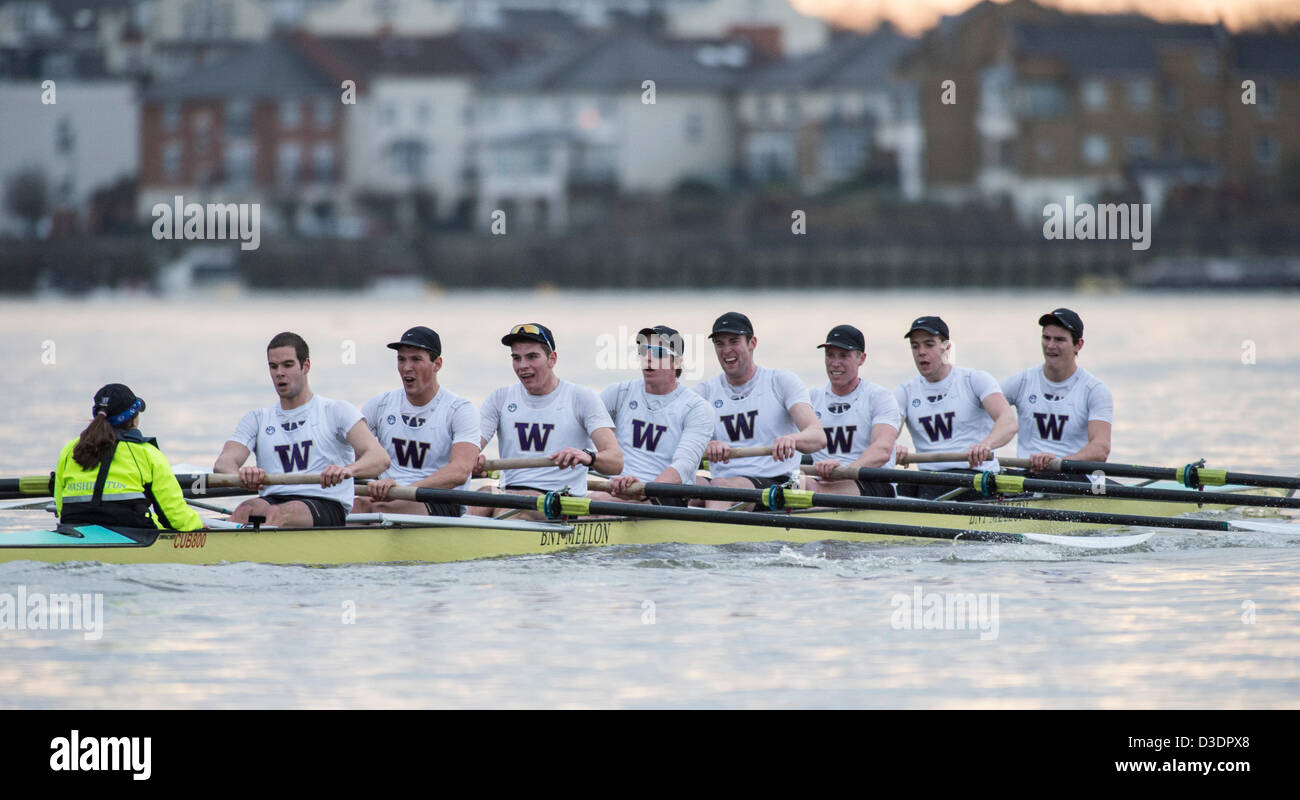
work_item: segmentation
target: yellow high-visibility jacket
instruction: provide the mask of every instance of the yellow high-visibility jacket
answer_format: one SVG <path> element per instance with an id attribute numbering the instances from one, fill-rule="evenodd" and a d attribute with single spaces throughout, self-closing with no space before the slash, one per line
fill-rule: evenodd
<path id="1" fill-rule="evenodd" d="M 101 465 L 97 464 L 86 470 L 72 456 L 77 439 L 67 442 L 59 457 L 53 484 L 53 493 L 61 522 L 68 524 L 113 524 L 134 527 L 154 527 L 188 531 L 202 528 L 202 521 L 195 511 L 185 503 L 183 493 L 167 461 L 152 439 L 146 440 L 137 428 L 117 435 L 119 439 L 104 478 L 100 496 L 96 499 L 96 485 L 100 481 Z"/>

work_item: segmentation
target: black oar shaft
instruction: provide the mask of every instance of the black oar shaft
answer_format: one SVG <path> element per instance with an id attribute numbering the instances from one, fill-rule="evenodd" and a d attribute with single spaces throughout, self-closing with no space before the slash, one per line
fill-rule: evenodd
<path id="1" fill-rule="evenodd" d="M 1183 469 L 1103 462 L 1062 460 L 1058 471 L 1077 474 L 1092 474 L 1098 472 L 1111 476 L 1143 478 L 1143 479 L 1183 481 Z M 1300 478 L 1287 476 L 1278 476 L 1226 471 L 1222 471 L 1221 482 L 1216 480 L 1213 485 L 1227 484 L 1292 489 L 1300 490 Z M 1205 473 L 1217 472 L 1201 467 L 1192 466 L 1192 469 Z"/>
<path id="2" fill-rule="evenodd" d="M 903 498 L 866 497 L 813 493 L 810 498 L 813 506 L 834 508 L 976 516 L 1105 525 L 1161 527 L 1222 532 L 1232 530 L 1222 521 L 1134 515 L 1064 509 L 1045 509 L 986 503 L 931 501 Z M 649 483 L 643 488 L 647 497 L 678 497 L 761 503 L 765 502 L 763 490 L 706 486 L 687 486 L 679 484 Z"/>
<path id="3" fill-rule="evenodd" d="M 752 512 L 733 512 L 694 508 L 680 508 L 629 503 L 592 501 L 587 505 L 589 514 L 626 517 L 748 525 L 761 527 L 943 539 L 957 539 L 999 542 L 1023 542 L 1021 535 L 1010 533 L 874 523 L 799 515 Z M 476 506 L 537 510 L 538 498 L 533 496 L 419 488 L 408 493 L 418 502 L 442 502 Z M 409 494 L 395 488 L 389 492 L 393 496 Z"/>
<path id="4" fill-rule="evenodd" d="M 1300 498 L 1289 498 L 1255 495 L 1130 487 L 1102 484 L 1095 487 L 1090 483 L 1024 478 L 1017 476 L 998 476 L 999 481 L 1012 480 L 1025 491 L 1073 495 L 1102 495 L 1113 498 L 1154 500 L 1158 501 L 1231 506 L 1248 506 L 1300 508 Z M 935 471 L 919 471 L 863 468 L 856 471 L 858 479 L 890 482 L 961 487 L 974 489 L 977 476 L 949 474 Z"/>

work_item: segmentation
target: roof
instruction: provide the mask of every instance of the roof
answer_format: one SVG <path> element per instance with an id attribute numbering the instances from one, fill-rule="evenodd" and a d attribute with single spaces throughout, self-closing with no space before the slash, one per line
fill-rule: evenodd
<path id="1" fill-rule="evenodd" d="M 552 91 L 640 91 L 642 82 L 648 79 L 655 80 L 657 91 L 671 91 L 687 89 L 728 89 L 734 84 L 735 78 L 725 71 L 700 65 L 688 53 L 638 31 L 622 29 L 573 45 L 536 61 L 520 65 L 488 80 L 485 88 L 490 91 L 507 92 Z"/>
<path id="2" fill-rule="evenodd" d="M 257 44 L 238 54 L 153 86 L 145 94 L 146 100 L 179 100 L 218 97 L 289 97 L 337 90 L 338 83 L 321 68 L 315 65 L 286 39 L 275 37 L 265 42 Z"/>
<path id="3" fill-rule="evenodd" d="M 1234 37 L 1235 53 L 1235 66 L 1241 73 L 1300 75 L 1300 35 L 1262 34 L 1247 34 Z"/>
<path id="4" fill-rule="evenodd" d="M 364 79 L 379 75 L 398 76 L 426 76 L 449 75 L 477 76 L 498 68 L 507 61 L 508 54 L 498 41 L 455 34 L 427 37 L 297 37 L 293 42 L 313 63 L 339 78 L 348 77 Z"/>
<path id="5" fill-rule="evenodd" d="M 1057 23 L 1014 22 L 1010 28 L 1012 49 L 1017 56 L 1036 56 L 1064 61 L 1073 73 L 1080 74 L 1127 72 L 1150 72 L 1159 69 L 1159 51 L 1172 44 L 1190 45 L 1201 44 L 1216 48 L 1223 31 L 1218 26 L 1183 24 L 1158 24 L 1140 17 L 1071 16 Z"/>
<path id="6" fill-rule="evenodd" d="M 745 81 L 747 88 L 764 89 L 816 89 L 821 88 L 862 89 L 881 84 L 891 78 L 893 68 L 898 59 L 917 44 L 917 40 L 900 35 L 888 27 L 868 35 L 846 35 L 836 38 L 823 50 L 773 65 L 757 72 Z"/>

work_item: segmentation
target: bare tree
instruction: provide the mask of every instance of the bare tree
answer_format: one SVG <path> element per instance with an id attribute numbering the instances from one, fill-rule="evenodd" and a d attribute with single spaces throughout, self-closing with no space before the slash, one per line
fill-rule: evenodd
<path id="1" fill-rule="evenodd" d="M 16 173 L 11 176 L 6 185 L 4 202 L 7 210 L 27 223 L 30 235 L 35 236 L 37 223 L 50 211 L 50 198 L 48 182 L 43 169 L 32 167 Z"/>

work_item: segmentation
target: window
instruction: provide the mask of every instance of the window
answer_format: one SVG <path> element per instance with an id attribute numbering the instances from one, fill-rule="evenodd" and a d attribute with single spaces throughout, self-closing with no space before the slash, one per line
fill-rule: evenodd
<path id="1" fill-rule="evenodd" d="M 787 133 L 772 132 L 754 134 L 748 137 L 746 144 L 746 162 L 751 178 L 760 181 L 775 181 L 784 180 L 794 175 L 796 163 L 796 152 L 793 137 Z"/>
<path id="2" fill-rule="evenodd" d="M 421 125 L 425 125 L 429 123 L 432 117 L 432 110 L 430 106 L 427 102 L 421 101 L 416 106 L 415 116 L 417 124 Z"/>
<path id="3" fill-rule="evenodd" d="M 1147 111 L 1152 103 L 1153 91 L 1151 81 L 1144 79 L 1132 79 L 1127 84 L 1128 105 L 1131 109 L 1137 111 Z"/>
<path id="4" fill-rule="evenodd" d="M 251 183 L 252 173 L 253 150 L 251 144 L 244 142 L 236 142 L 225 145 L 224 164 L 225 177 L 228 184 L 238 187 L 244 187 Z"/>
<path id="5" fill-rule="evenodd" d="M 1038 83 L 1023 86 L 1020 93 L 1021 112 L 1026 116 L 1040 118 L 1063 116 L 1067 112 L 1066 92 L 1059 86 L 1054 84 Z"/>
<path id="6" fill-rule="evenodd" d="M 1198 68 L 1202 75 L 1209 77 L 1217 77 L 1220 69 L 1220 63 L 1216 54 L 1208 53 L 1201 56 L 1198 60 Z"/>
<path id="7" fill-rule="evenodd" d="M 1099 79 L 1089 79 L 1082 84 L 1082 96 L 1085 109 L 1092 112 L 1104 111 L 1108 102 L 1108 93 L 1106 83 Z"/>
<path id="8" fill-rule="evenodd" d="M 687 114 L 685 129 L 685 139 L 688 143 L 697 144 L 703 141 L 704 127 L 703 115 L 698 111 L 692 111 Z"/>
<path id="9" fill-rule="evenodd" d="M 182 156 L 181 143 L 172 140 L 163 147 L 163 162 L 162 166 L 164 179 L 174 183 L 179 181 L 181 176 Z"/>
<path id="10" fill-rule="evenodd" d="M 333 182 L 336 178 L 336 164 L 334 146 L 329 143 L 317 143 L 313 149 L 312 155 L 313 177 L 318 182 Z"/>
<path id="11" fill-rule="evenodd" d="M 1109 143 L 1103 135 L 1097 134 L 1089 134 L 1083 137 L 1082 145 L 1084 162 L 1093 166 L 1104 164 L 1109 158 Z"/>
<path id="12" fill-rule="evenodd" d="M 427 164 L 427 147 L 423 142 L 416 140 L 399 140 L 391 144 L 389 148 L 389 168 L 391 173 L 396 176 L 403 176 L 418 179 L 424 177 Z"/>
<path id="13" fill-rule="evenodd" d="M 757 124 L 762 125 L 769 125 L 773 122 L 772 117 L 771 98 L 765 95 L 761 95 L 756 98 L 756 110 Z"/>
<path id="14" fill-rule="evenodd" d="M 1197 115 L 1198 121 L 1200 125 L 1205 131 L 1213 133 L 1219 131 L 1222 126 L 1222 113 L 1218 108 L 1210 107 L 1203 107 L 1198 110 Z"/>
<path id="15" fill-rule="evenodd" d="M 314 121 L 315 127 L 319 130 L 327 130 L 331 128 L 334 122 L 335 116 L 335 106 L 333 101 L 324 98 L 320 98 L 315 101 L 313 105 L 314 113 Z"/>
<path id="16" fill-rule="evenodd" d="M 280 113 L 280 123 L 282 128 L 286 130 L 296 130 L 299 126 L 301 122 L 301 105 L 297 99 L 281 101 L 279 109 Z"/>
<path id="17" fill-rule="evenodd" d="M 248 135 L 251 131 L 251 123 L 252 109 L 250 101 L 241 99 L 229 101 L 226 106 L 225 123 L 225 131 L 227 136 L 241 136 Z"/>
<path id="18" fill-rule="evenodd" d="M 55 140 L 56 148 L 56 152 L 61 155 L 69 155 L 75 148 L 75 134 L 69 117 L 63 116 L 57 123 Z"/>
<path id="19" fill-rule="evenodd" d="M 392 126 L 396 124 L 398 116 L 397 105 L 393 102 L 389 101 L 382 104 L 380 108 L 380 119 L 382 124 L 386 126 Z"/>
<path id="20" fill-rule="evenodd" d="M 821 152 L 821 162 L 822 176 L 829 181 L 838 181 L 848 179 L 861 170 L 866 160 L 866 145 L 864 134 L 858 131 L 842 130 L 830 134 L 825 138 Z"/>
<path id="21" fill-rule="evenodd" d="M 173 133 L 180 129 L 181 121 L 181 108 L 178 103 L 173 102 L 164 104 L 163 109 L 162 118 L 163 130 L 167 133 Z"/>
<path id="22" fill-rule="evenodd" d="M 1270 167 L 1276 166 L 1278 162 L 1278 149 L 1276 141 L 1272 136 L 1265 134 L 1261 134 L 1256 137 L 1255 142 L 1255 156 L 1256 160 L 1261 166 Z"/>
<path id="23" fill-rule="evenodd" d="M 287 141 L 279 146 L 277 161 L 277 180 L 280 185 L 292 185 L 298 181 L 301 163 L 301 148 L 299 144 Z"/>
<path id="24" fill-rule="evenodd" d="M 1256 84 L 1256 111 L 1262 119 L 1269 120 L 1274 119 L 1276 108 L 1276 88 L 1272 80 L 1258 80 Z"/>
<path id="25" fill-rule="evenodd" d="M 1146 159 L 1151 157 L 1153 153 L 1153 145 L 1151 139 L 1146 136 L 1128 136 L 1125 141 L 1126 151 L 1130 159 Z"/>

